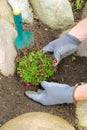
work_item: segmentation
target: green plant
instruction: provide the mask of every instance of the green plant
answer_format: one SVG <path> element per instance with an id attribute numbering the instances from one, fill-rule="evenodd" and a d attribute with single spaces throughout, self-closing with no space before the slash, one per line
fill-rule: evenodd
<path id="1" fill-rule="evenodd" d="M 81 9 L 83 4 L 83 0 L 76 0 L 76 9 L 79 10 Z"/>
<path id="2" fill-rule="evenodd" d="M 45 80 L 54 74 L 56 70 L 56 68 L 54 68 L 52 64 L 53 64 L 53 60 L 52 59 L 49 55 L 45 54 L 41 51 L 32 51 L 28 53 L 27 54 L 20 58 L 17 58 L 17 73 L 21 79 L 22 79 L 24 83 L 26 83 L 27 88 L 30 84 L 32 84 L 37 85 L 44 80 Z"/>
<path id="3" fill-rule="evenodd" d="M 0 128 L 2 126 L 1 122 L 0 124 Z"/>
<path id="4" fill-rule="evenodd" d="M 71 5 L 74 11 L 77 11 L 82 9 L 83 8 L 84 2 L 83 0 L 70 0 Z"/>
<path id="5" fill-rule="evenodd" d="M 72 62 L 76 61 L 76 57 L 75 56 L 71 56 L 71 58 Z"/>

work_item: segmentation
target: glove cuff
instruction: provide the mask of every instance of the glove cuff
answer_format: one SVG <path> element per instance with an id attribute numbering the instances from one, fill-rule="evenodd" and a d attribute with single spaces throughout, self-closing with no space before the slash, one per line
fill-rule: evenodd
<path id="1" fill-rule="evenodd" d="M 74 36 L 70 34 L 66 33 L 65 36 L 65 37 L 69 42 L 70 40 L 70 43 L 77 45 L 81 44 L 81 41 Z"/>
<path id="2" fill-rule="evenodd" d="M 75 87 L 73 86 L 71 87 L 66 88 L 67 90 L 68 91 L 64 90 L 68 93 L 65 93 L 65 97 L 66 101 L 65 103 L 71 103 L 75 102 L 74 97 L 74 91 Z"/>

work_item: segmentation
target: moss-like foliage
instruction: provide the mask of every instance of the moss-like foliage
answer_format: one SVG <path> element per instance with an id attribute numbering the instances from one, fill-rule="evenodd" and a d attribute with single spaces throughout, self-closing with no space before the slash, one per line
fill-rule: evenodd
<path id="1" fill-rule="evenodd" d="M 53 61 L 51 57 L 49 55 L 45 54 L 41 51 L 34 51 L 30 52 L 17 60 L 17 73 L 21 79 L 22 79 L 25 84 L 26 82 L 28 86 L 28 84 L 33 84 L 37 85 L 51 76 L 53 76 L 56 70 L 57 69 L 53 67 Z"/>

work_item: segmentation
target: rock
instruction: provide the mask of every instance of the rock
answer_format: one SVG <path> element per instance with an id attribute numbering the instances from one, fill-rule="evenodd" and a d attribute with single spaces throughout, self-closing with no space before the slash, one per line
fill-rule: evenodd
<path id="1" fill-rule="evenodd" d="M 0 19 L 0 73 L 5 76 L 13 75 L 15 71 L 15 58 L 17 54 L 16 48 L 15 48 L 14 44 L 14 40 L 17 34 L 16 35 L 16 31 L 14 27 L 8 22 L 2 19 Z"/>
<path id="2" fill-rule="evenodd" d="M 2 18 L 8 21 L 13 24 L 14 23 L 13 18 L 10 7 L 9 6 L 7 2 L 7 0 L 0 0 L 0 20 Z"/>
<path id="3" fill-rule="evenodd" d="M 82 42 L 75 53 L 73 53 L 77 56 L 79 56 L 84 57 L 82 56 L 86 57 L 87 57 L 87 40 L 83 42 Z"/>
<path id="4" fill-rule="evenodd" d="M 87 17 L 87 3 L 86 1 L 85 6 L 83 9 L 81 18 L 83 19 Z"/>
<path id="5" fill-rule="evenodd" d="M 0 130 L 75 130 L 73 126 L 72 126 L 65 120 L 57 116 L 55 116 L 51 114 L 40 112 L 30 112 L 32 113 L 27 113 L 17 117 L 9 121 L 5 124 L 2 126 Z"/>
<path id="6" fill-rule="evenodd" d="M 82 102 L 78 102 L 76 105 L 76 112 L 78 120 L 78 125 L 84 127 L 86 127 L 87 130 L 87 101 L 80 101 Z"/>
<path id="7" fill-rule="evenodd" d="M 32 24 L 33 22 L 33 15 L 32 10 L 28 1 L 29 0 L 8 0 L 9 4 L 11 5 L 12 9 L 19 9 L 22 13 L 23 22 L 25 23 L 29 23 Z"/>
<path id="8" fill-rule="evenodd" d="M 65 28 L 65 27 L 70 25 L 73 24 L 74 20 L 72 9 L 70 4 L 68 0 L 48 0 L 50 1 L 46 0 L 45 1 L 43 0 L 37 0 L 39 1 L 35 0 L 32 0 L 30 1 L 35 14 L 39 17 L 39 21 L 40 20 L 45 24 L 51 28 L 54 29 Z"/>

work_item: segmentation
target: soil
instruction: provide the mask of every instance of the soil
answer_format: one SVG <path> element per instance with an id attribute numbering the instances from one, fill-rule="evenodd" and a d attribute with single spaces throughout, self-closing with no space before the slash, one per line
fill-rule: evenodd
<path id="1" fill-rule="evenodd" d="M 44 106 L 38 103 L 33 101 L 25 96 L 24 94 L 25 90 L 29 89 L 30 90 L 35 90 L 39 87 L 38 86 L 35 88 L 31 86 L 30 88 L 26 88 L 25 86 L 20 80 L 16 74 L 13 76 L 5 77 L 1 75 L 0 76 L 0 124 L 2 125 L 9 120 L 15 117 L 28 112 L 47 112 L 61 117 L 65 119 L 74 126 L 76 130 L 78 130 L 78 122 L 75 111 L 76 110 L 76 106 L 73 102 L 73 104 L 67 104 L 48 106 Z M 62 60 L 58 66 L 58 70 L 54 76 L 54 80 L 50 79 L 50 80 L 55 81 L 61 83 L 66 83 L 72 86 L 79 82 L 87 82 L 87 58 L 85 57 L 81 57 L 77 56 L 75 61 L 72 61 L 72 56 L 74 55 L 70 55 Z M 43 46 L 47 45 L 50 41 L 54 40 L 61 32 L 61 30 L 53 30 L 49 28 L 38 20 L 39 19 L 34 19 L 34 23 L 33 26 L 27 25 L 25 23 L 24 28 L 27 30 L 32 30 L 34 34 L 35 45 L 39 47 L 39 46 Z M 75 17 L 76 21 L 80 21 L 81 11 L 79 13 L 79 11 L 75 13 Z M 79 17 L 78 19 L 78 15 L 80 13 Z"/>

